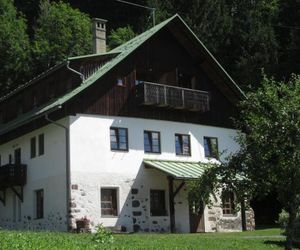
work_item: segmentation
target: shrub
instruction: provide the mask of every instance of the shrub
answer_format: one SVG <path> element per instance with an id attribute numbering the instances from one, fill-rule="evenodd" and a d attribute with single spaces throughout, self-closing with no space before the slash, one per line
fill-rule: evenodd
<path id="1" fill-rule="evenodd" d="M 112 232 L 104 227 L 103 224 L 99 224 L 96 228 L 96 232 L 93 236 L 92 240 L 99 244 L 108 244 L 113 243 L 114 239 Z"/>

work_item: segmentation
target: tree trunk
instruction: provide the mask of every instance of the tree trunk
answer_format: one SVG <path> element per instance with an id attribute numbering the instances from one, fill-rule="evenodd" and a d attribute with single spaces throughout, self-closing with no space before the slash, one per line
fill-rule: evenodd
<path id="1" fill-rule="evenodd" d="M 293 237 L 293 232 L 296 219 L 297 212 L 297 209 L 293 208 L 292 208 L 288 210 L 289 216 L 287 227 L 286 230 L 287 237 L 286 238 L 286 245 L 285 249 L 287 250 L 291 250 L 292 249 Z"/>

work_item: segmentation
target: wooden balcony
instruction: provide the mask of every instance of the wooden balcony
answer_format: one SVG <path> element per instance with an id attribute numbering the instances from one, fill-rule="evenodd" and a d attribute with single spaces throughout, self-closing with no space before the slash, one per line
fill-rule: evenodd
<path id="1" fill-rule="evenodd" d="M 1 166 L 0 169 L 0 188 L 2 189 L 9 188 L 17 186 L 23 187 L 26 183 L 27 175 L 27 166 L 23 164 L 6 164 L 8 165 Z"/>
<path id="2" fill-rule="evenodd" d="M 192 111 L 204 112 L 209 111 L 209 98 L 210 100 L 209 92 L 177 87 L 148 82 L 143 81 L 139 81 L 139 84 L 135 87 L 137 87 L 137 98 L 139 98 L 142 104 L 147 105 L 152 105 L 161 107 L 165 107 L 177 109 L 182 109 Z"/>

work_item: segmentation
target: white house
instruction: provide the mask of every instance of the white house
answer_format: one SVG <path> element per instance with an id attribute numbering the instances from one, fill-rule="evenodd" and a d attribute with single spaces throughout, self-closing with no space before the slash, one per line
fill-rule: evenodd
<path id="1" fill-rule="evenodd" d="M 217 152 L 225 152 L 224 156 L 237 150 L 238 146 L 234 140 L 236 133 L 230 118 L 237 113 L 236 103 L 244 98 L 244 94 L 221 66 L 179 16 L 175 15 L 110 52 L 98 51 L 105 48 L 105 20 L 94 19 L 94 42 L 95 54 L 71 58 L 65 62 L 52 68 L 0 99 L 0 153 L 1 157 L 0 178 L 0 227 L 6 228 L 59 230 L 64 231 L 76 228 L 76 222 L 85 218 L 89 220 L 92 228 L 101 223 L 108 227 L 121 226 L 122 230 L 138 232 L 205 232 L 242 230 L 242 213 L 236 210 L 232 194 L 221 195 L 212 207 L 188 203 L 186 183 L 201 176 L 208 162 L 216 160 Z M 249 209 L 244 220 L 248 228 L 253 227 L 253 214 Z"/>

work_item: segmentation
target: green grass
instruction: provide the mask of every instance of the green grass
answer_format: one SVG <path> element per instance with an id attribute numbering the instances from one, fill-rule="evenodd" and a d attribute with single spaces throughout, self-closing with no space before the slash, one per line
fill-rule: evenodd
<path id="1" fill-rule="evenodd" d="M 31 249 L 29 250 L 42 249 L 60 250 L 69 249 L 124 249 L 153 249 L 157 250 L 164 249 L 194 249 L 217 250 L 236 249 L 240 250 L 247 249 L 251 250 L 270 249 L 282 249 L 285 238 L 281 237 L 282 230 L 278 229 L 264 229 L 251 232 L 231 233 L 190 234 L 140 234 L 118 235 L 114 235 L 114 243 L 110 245 L 98 245 L 92 241 L 92 236 L 88 234 L 76 234 L 45 232 L 34 232 L 12 231 L 0 230 L 0 250 L 17 250 Z"/>

